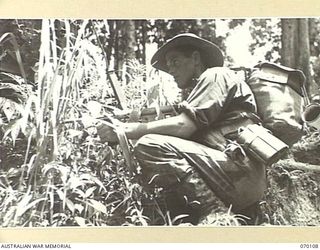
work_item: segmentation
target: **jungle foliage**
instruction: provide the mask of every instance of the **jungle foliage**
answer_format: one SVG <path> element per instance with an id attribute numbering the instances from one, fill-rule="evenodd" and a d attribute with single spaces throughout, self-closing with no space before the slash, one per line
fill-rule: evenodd
<path id="1" fill-rule="evenodd" d="M 277 19 L 223 20 L 229 24 L 225 36 L 216 35 L 217 21 L 213 19 L 189 20 L 0 20 L 0 126 L 1 130 L 0 157 L 0 223 L 3 227 L 88 226 L 132 225 L 174 225 L 182 223 L 184 215 L 172 218 L 159 202 L 158 191 L 148 192 L 140 186 L 138 163 L 131 157 L 132 142 L 128 141 L 123 131 L 116 126 L 119 141 L 118 145 L 100 143 L 95 127 L 97 122 L 117 124 L 114 117 L 123 110 L 114 93 L 111 80 L 116 81 L 124 93 L 125 109 L 133 110 L 124 120 L 134 120 L 139 110 L 146 107 L 167 105 L 180 100 L 182 93 L 176 90 L 177 97 L 167 97 L 167 93 L 173 90 L 166 85 L 166 78 L 154 70 L 149 70 L 147 66 L 147 46 L 152 43 L 160 46 L 168 39 L 181 32 L 192 32 L 217 44 L 226 52 L 225 40 L 237 27 L 241 27 L 245 22 L 249 22 L 252 35 L 250 50 L 253 54 L 260 47 L 271 45 L 271 49 L 260 59 L 279 62 L 284 44 L 280 42 L 284 20 Z M 320 39 L 317 32 L 320 28 L 319 19 L 310 19 L 304 24 L 309 23 L 309 59 L 296 67 L 309 68 L 313 90 L 318 88 L 320 66 L 318 46 Z M 272 187 L 265 196 L 269 199 L 261 203 L 264 209 L 261 223 L 272 224 L 295 224 L 289 219 L 277 219 L 276 214 L 286 217 L 280 211 Z M 241 215 L 234 215 L 229 211 L 210 220 L 210 225 L 241 225 Z M 277 168 L 281 172 L 276 174 L 271 170 L 268 174 L 283 178 L 285 170 L 282 165 Z M 226 57 L 227 63 L 231 65 L 234 60 L 230 57 Z M 296 173 L 289 173 L 289 180 Z M 319 206 L 314 209 L 319 213 Z"/>

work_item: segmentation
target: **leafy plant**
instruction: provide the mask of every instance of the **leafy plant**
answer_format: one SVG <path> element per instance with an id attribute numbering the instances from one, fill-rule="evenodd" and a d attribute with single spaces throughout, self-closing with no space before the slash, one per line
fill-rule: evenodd
<path id="1" fill-rule="evenodd" d="M 26 96 L 23 103 L 19 104 L 14 115 L 6 111 L 6 115 L 9 121 L 7 125 L 4 138 L 8 139 L 10 134 L 13 142 L 17 140 L 20 131 L 24 132 L 28 128 L 28 133 L 23 133 L 28 139 L 24 164 L 8 171 L 2 171 L 1 176 L 5 181 L 0 190 L 1 203 L 0 222 L 3 226 L 60 226 L 65 225 L 98 226 L 126 224 L 139 225 L 147 225 L 148 219 L 143 216 L 139 197 L 142 191 L 140 186 L 130 181 L 133 174 L 128 143 L 124 134 L 121 129 L 117 128 L 121 146 L 115 146 L 111 147 L 98 142 L 93 125 L 97 121 L 96 116 L 105 115 L 113 101 L 110 85 L 106 81 L 105 61 L 100 49 L 87 39 L 88 21 L 83 21 L 80 25 L 75 37 L 71 30 L 72 22 L 68 20 L 58 21 L 63 23 L 65 31 L 65 48 L 58 46 L 55 20 L 43 20 L 42 26 L 40 55 L 36 77 L 37 81 L 37 89 Z"/>

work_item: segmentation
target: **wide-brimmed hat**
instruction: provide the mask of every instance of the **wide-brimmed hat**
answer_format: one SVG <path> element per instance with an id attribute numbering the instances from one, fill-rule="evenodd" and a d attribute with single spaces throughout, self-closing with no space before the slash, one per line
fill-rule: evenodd
<path id="1" fill-rule="evenodd" d="M 169 40 L 162 46 L 161 46 L 153 56 L 151 60 L 152 66 L 163 71 L 168 72 L 168 68 L 166 62 L 165 56 L 168 51 L 174 48 L 182 46 L 191 46 L 195 48 L 195 50 L 199 50 L 202 59 L 204 63 L 207 68 L 223 66 L 224 59 L 221 50 L 213 43 L 207 40 L 201 38 L 194 34 L 190 33 L 184 33 L 176 36 Z"/>

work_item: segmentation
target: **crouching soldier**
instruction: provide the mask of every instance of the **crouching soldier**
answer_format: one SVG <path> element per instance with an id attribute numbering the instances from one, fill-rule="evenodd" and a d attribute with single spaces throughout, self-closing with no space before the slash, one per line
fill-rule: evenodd
<path id="1" fill-rule="evenodd" d="M 186 90 L 190 88 L 190 94 L 179 106 L 179 115 L 161 120 L 144 123 L 123 123 L 127 137 L 131 139 L 138 139 L 133 152 L 141 167 L 142 178 L 146 187 L 161 187 L 166 195 L 167 206 L 172 216 L 189 213 L 191 222 L 196 224 L 199 219 L 216 209 L 216 196 L 228 207 L 232 206 L 232 211 L 238 213 L 255 204 L 262 198 L 266 185 L 265 166 L 246 155 L 241 146 L 235 143 L 238 129 L 243 126 L 257 122 L 255 118 L 256 106 L 254 97 L 248 85 L 243 81 L 238 79 L 234 73 L 223 65 L 224 59 L 221 51 L 216 45 L 193 34 L 185 33 L 176 36 L 160 47 L 153 57 L 151 63 L 155 68 L 166 72 L 173 76 L 179 88 Z M 116 140 L 116 136 L 111 128 L 105 125 L 99 125 L 98 132 L 102 141 Z"/>

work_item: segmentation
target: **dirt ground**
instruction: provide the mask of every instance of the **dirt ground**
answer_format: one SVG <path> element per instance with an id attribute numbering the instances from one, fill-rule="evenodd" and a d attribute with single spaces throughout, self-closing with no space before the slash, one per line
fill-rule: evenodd
<path id="1" fill-rule="evenodd" d="M 281 160 L 277 163 L 272 165 L 267 171 L 268 181 L 268 189 L 266 193 L 265 200 L 260 205 L 263 224 L 280 225 L 288 225 L 301 226 L 320 225 L 320 137 L 318 131 L 305 137 L 292 147 L 290 155 L 287 159 Z"/>

